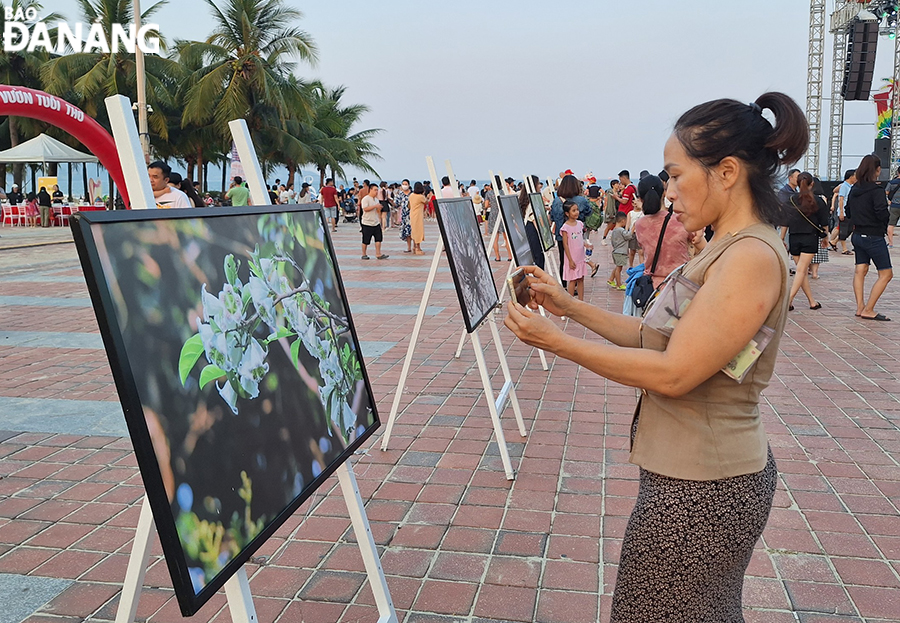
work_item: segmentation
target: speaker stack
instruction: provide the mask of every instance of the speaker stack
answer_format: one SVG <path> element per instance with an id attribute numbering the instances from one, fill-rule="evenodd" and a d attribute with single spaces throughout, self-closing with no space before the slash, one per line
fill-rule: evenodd
<path id="1" fill-rule="evenodd" d="M 857 21 L 848 29 L 848 47 L 844 78 L 841 94 L 844 99 L 849 101 L 869 99 L 873 77 L 878 37 L 879 21 Z"/>

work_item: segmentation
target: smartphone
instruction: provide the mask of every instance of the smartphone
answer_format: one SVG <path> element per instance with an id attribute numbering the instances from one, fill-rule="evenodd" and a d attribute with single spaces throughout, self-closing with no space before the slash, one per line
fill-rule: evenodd
<path id="1" fill-rule="evenodd" d="M 520 305 L 526 306 L 530 303 L 532 298 L 528 285 L 528 278 L 523 268 L 517 268 L 507 280 L 507 284 L 509 292 L 511 298 L 515 299 Z"/>

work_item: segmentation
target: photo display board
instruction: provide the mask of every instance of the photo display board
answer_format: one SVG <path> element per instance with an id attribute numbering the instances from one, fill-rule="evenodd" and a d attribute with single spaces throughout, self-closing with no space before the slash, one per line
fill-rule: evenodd
<path id="1" fill-rule="evenodd" d="M 533 265 L 534 261 L 526 234 L 524 221 L 519 206 L 518 195 L 503 195 L 498 198 L 505 225 L 508 242 L 512 248 L 517 266 Z"/>
<path id="2" fill-rule="evenodd" d="M 540 193 L 530 193 L 529 195 L 540 239 L 542 244 L 542 248 L 545 252 L 555 246 L 555 240 L 552 231 L 547 210 L 544 204 L 543 199 Z"/>
<path id="3" fill-rule="evenodd" d="M 182 614 L 192 616 L 380 424 L 335 256 L 318 204 L 232 208 L 85 212 L 71 219 L 74 237 L 147 494 Z"/>
<path id="4" fill-rule="evenodd" d="M 437 198 L 437 216 L 452 275 L 466 326 L 467 332 L 472 333 L 500 301 L 482 237 L 475 215 L 473 201 L 468 197 L 462 198 Z"/>

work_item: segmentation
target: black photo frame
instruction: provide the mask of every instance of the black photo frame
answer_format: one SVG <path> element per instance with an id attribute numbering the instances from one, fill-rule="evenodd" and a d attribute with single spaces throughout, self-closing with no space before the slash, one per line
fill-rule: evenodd
<path id="1" fill-rule="evenodd" d="M 544 205 L 543 199 L 540 193 L 529 193 L 532 209 L 535 216 L 536 227 L 541 241 L 542 248 L 544 252 L 548 251 L 555 246 L 555 240 L 552 231 L 547 211 Z"/>
<path id="2" fill-rule="evenodd" d="M 525 224 L 519 206 L 518 195 L 512 194 L 499 196 L 499 203 L 503 218 L 507 236 L 507 241 L 512 249 L 517 266 L 524 266 L 533 265 L 534 261 L 525 228 Z"/>
<path id="3" fill-rule="evenodd" d="M 88 212 L 72 216 L 71 228 L 138 463 L 181 612 L 193 616 L 326 479 L 380 426 L 380 420 L 333 248 L 319 204 L 277 206 Z M 212 361 L 200 369 L 204 355 Z"/>
<path id="4" fill-rule="evenodd" d="M 436 212 L 441 233 L 467 332 L 471 333 L 477 329 L 487 316 L 499 303 L 499 298 L 482 236 L 475 215 L 473 201 L 468 197 L 460 198 L 438 198 Z"/>

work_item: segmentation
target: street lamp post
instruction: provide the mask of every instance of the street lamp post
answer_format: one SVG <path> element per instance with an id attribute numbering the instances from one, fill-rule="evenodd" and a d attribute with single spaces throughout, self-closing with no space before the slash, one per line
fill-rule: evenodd
<path id="1" fill-rule="evenodd" d="M 135 51 L 137 91 L 138 127 L 140 140 L 145 159 L 149 164 L 150 144 L 148 125 L 148 108 L 146 98 L 146 86 L 144 56 L 140 46 L 136 46 Z M 135 32 L 139 32 L 141 27 L 141 19 L 140 0 L 133 0 Z"/>

